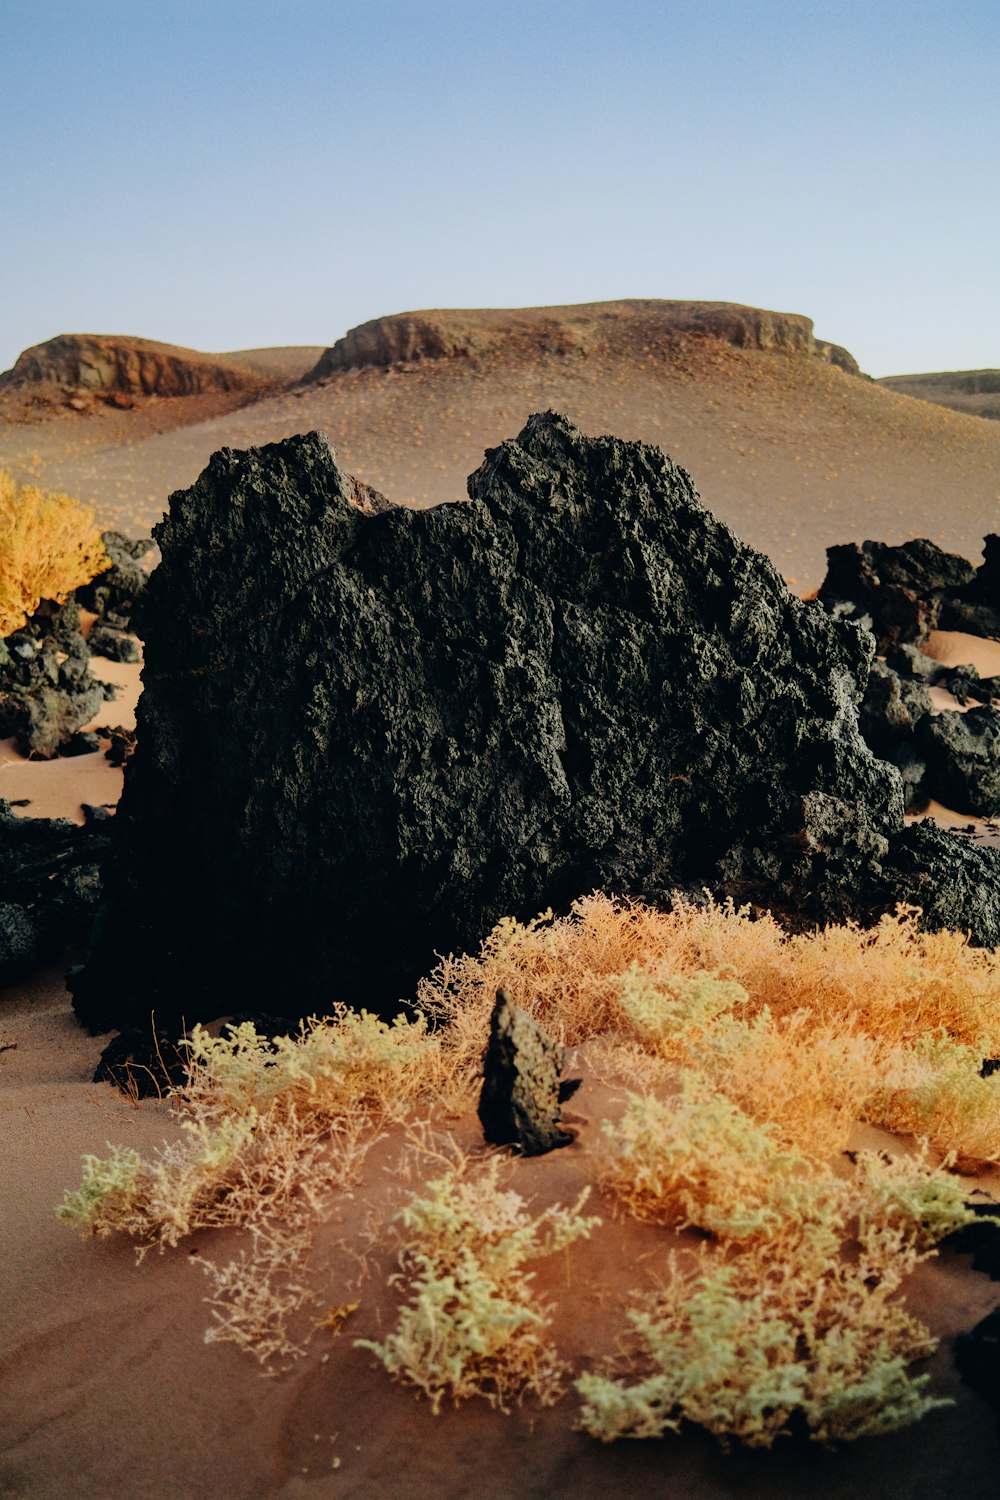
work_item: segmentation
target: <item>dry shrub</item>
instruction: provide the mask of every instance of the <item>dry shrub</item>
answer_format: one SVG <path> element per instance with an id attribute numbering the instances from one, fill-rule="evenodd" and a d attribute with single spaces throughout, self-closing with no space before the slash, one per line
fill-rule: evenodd
<path id="1" fill-rule="evenodd" d="M 82 1187 L 67 1194 L 56 1213 L 86 1235 L 126 1234 L 136 1241 L 139 1258 L 155 1245 L 161 1250 L 200 1230 L 237 1225 L 250 1230 L 251 1248 L 223 1267 L 200 1261 L 212 1279 L 213 1339 L 229 1338 L 264 1358 L 298 1351 L 287 1331 L 287 1317 L 308 1299 L 303 1279 L 314 1224 L 324 1216 L 331 1191 L 355 1181 L 382 1124 L 431 1087 L 439 1071 L 438 1049 L 421 1022 L 386 1022 L 341 1008 L 328 1020 L 306 1022 L 297 1036 L 268 1039 L 247 1022 L 218 1039 L 196 1026 L 187 1043 L 191 1067 L 187 1084 L 173 1098 L 184 1139 L 165 1146 L 148 1162 L 133 1151 L 112 1148 L 109 1158 L 85 1157 Z"/>
<path id="2" fill-rule="evenodd" d="M 981 1076 L 982 1049 L 959 1043 L 938 1032 L 896 1048 L 883 1072 L 880 1087 L 866 1105 L 866 1118 L 893 1131 L 911 1133 L 925 1139 L 944 1155 L 952 1155 L 961 1171 L 970 1173 L 1000 1162 L 1000 1072 Z"/>
<path id="3" fill-rule="evenodd" d="M 761 1119 L 774 1120 L 797 1147 L 819 1157 L 843 1146 L 852 1118 L 871 1113 L 887 1076 L 897 1076 L 900 1050 L 936 1033 L 971 1049 L 977 1068 L 943 1073 L 935 1109 L 924 1103 L 913 1116 L 923 1132 L 967 1163 L 992 1160 L 996 1149 L 989 1093 L 974 1082 L 982 1057 L 1000 1055 L 1000 955 L 970 947 L 962 934 L 920 932 L 917 911 L 902 907 L 868 931 L 849 923 L 810 934 L 786 934 L 771 917 L 708 901 L 700 906 L 678 899 L 669 914 L 593 894 L 575 903 L 567 918 L 500 922 L 478 955 L 444 959 L 417 992 L 425 1012 L 448 1022 L 443 1051 L 468 1093 L 476 1076 L 496 988 L 505 988 L 549 1033 L 569 1045 L 602 1036 L 606 1059 L 612 1060 L 611 1037 L 620 1043 L 620 1072 L 637 1070 L 636 1043 L 653 1057 L 670 1058 L 696 1066 Z M 886 1123 L 907 1118 L 901 1093 Z"/>
<path id="4" fill-rule="evenodd" d="M 587 1372 L 574 1383 L 583 1400 L 581 1426 L 605 1443 L 624 1437 L 659 1437 L 687 1422 L 707 1428 L 726 1445 L 734 1439 L 750 1447 L 770 1447 L 778 1436 L 805 1426 L 810 1437 L 827 1444 L 890 1431 L 917 1421 L 941 1402 L 925 1395 L 926 1376 L 911 1377 L 906 1365 L 935 1347 L 927 1331 L 894 1300 L 900 1283 L 920 1257 L 900 1230 L 882 1228 L 868 1235 L 856 1262 L 831 1261 L 801 1252 L 791 1259 L 777 1258 L 766 1244 L 750 1247 L 729 1263 L 704 1258 L 695 1270 L 681 1271 L 676 1256 L 669 1258 L 665 1285 L 652 1303 L 628 1313 L 640 1343 L 635 1356 L 648 1370 L 638 1381 Z"/>
<path id="5" fill-rule="evenodd" d="M 696 1268 L 681 1271 L 676 1255 L 669 1258 L 665 1284 L 653 1299 L 629 1313 L 647 1372 L 637 1381 L 600 1374 L 585 1374 L 575 1383 L 584 1400 L 582 1426 L 604 1442 L 623 1437 L 658 1437 L 686 1421 L 706 1428 L 720 1438 L 768 1448 L 778 1435 L 803 1424 L 811 1437 L 826 1443 L 884 1432 L 917 1420 L 939 1403 L 925 1395 L 926 1377 L 911 1377 L 906 1365 L 934 1348 L 928 1330 L 907 1314 L 897 1298 L 902 1282 L 939 1239 L 973 1220 L 957 1180 L 920 1158 L 888 1162 L 875 1153 L 859 1153 L 854 1173 L 839 1177 L 783 1146 L 773 1130 L 759 1125 L 689 1072 L 676 1100 L 633 1099 L 620 1126 L 607 1128 L 614 1149 L 603 1182 L 639 1216 L 674 1225 L 696 1225 L 717 1237 L 721 1251 L 700 1253 Z"/>
<path id="6" fill-rule="evenodd" d="M 47 493 L 34 486 L 17 484 L 10 474 L 0 470 L 0 637 L 5 637 L 23 626 L 44 599 L 63 601 L 76 588 L 110 565 L 91 511 L 64 493 Z"/>
<path id="7" fill-rule="evenodd" d="M 695 1226 L 728 1243 L 767 1242 L 780 1246 L 789 1260 L 799 1256 L 804 1235 L 811 1259 L 821 1253 L 835 1260 L 853 1222 L 900 1228 L 923 1247 L 973 1220 L 964 1205 L 962 1185 L 945 1171 L 929 1166 L 925 1154 L 891 1163 L 871 1152 L 857 1152 L 855 1173 L 842 1177 L 786 1144 L 775 1126 L 758 1122 L 696 1072 L 683 1070 L 678 1094 L 668 1098 L 630 1096 L 622 1120 L 603 1124 L 610 1151 L 600 1176 L 601 1189 L 613 1193 L 634 1217 L 672 1227 Z"/>
<path id="8" fill-rule="evenodd" d="M 400 1259 L 411 1300 L 402 1308 L 396 1329 L 381 1343 L 359 1339 L 356 1346 L 372 1350 L 392 1376 L 425 1392 L 436 1415 L 447 1396 L 456 1404 L 477 1394 L 503 1410 L 530 1394 L 547 1406 L 562 1394 L 565 1366 L 545 1337 L 552 1309 L 535 1297 L 529 1265 L 587 1236 L 600 1221 L 580 1215 L 590 1189 L 585 1189 L 571 1208 L 549 1207 L 532 1217 L 518 1192 L 502 1189 L 498 1181 L 500 1158 L 494 1157 L 473 1177 L 468 1162 L 427 1184 L 425 1196 L 414 1196 L 398 1215 L 405 1236 Z"/>

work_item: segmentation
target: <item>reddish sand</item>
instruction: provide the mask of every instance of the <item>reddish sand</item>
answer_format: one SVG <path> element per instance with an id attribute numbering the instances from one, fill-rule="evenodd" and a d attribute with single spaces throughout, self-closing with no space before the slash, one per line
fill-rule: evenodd
<path id="1" fill-rule="evenodd" d="M 578 1402 L 572 1393 L 550 1410 L 528 1405 L 506 1416 L 478 1400 L 436 1416 L 352 1343 L 356 1337 L 381 1337 L 395 1319 L 398 1293 L 387 1285 L 395 1260 L 384 1227 L 404 1195 L 441 1167 L 438 1160 L 401 1172 L 407 1148 L 395 1133 L 370 1154 L 362 1185 L 337 1201 L 312 1258 L 320 1293 L 316 1319 L 327 1305 L 361 1301 L 338 1335 L 317 1331 L 306 1356 L 270 1380 L 234 1345 L 203 1342 L 208 1319 L 198 1257 L 228 1258 L 240 1245 L 233 1232 L 204 1234 L 137 1267 L 127 1243 L 81 1242 L 52 1213 L 66 1188 L 78 1185 L 82 1152 L 105 1153 L 108 1141 L 147 1153 L 177 1130 L 159 1101 L 133 1106 L 108 1086 L 88 1083 L 98 1046 L 73 1024 L 59 978 L 51 974 L 9 992 L 0 1003 L 0 1125 L 5 1248 L 0 1267 L 3 1302 L 0 1494 L 25 1500 L 304 1500 L 308 1497 L 432 1500 L 488 1499 L 597 1500 L 648 1494 L 685 1500 L 718 1500 L 733 1494 L 767 1500 L 855 1500 L 878 1494 L 888 1500 L 986 1500 L 996 1494 L 1000 1431 L 994 1412 L 960 1384 L 952 1365 L 952 1340 L 995 1306 L 999 1289 L 947 1251 L 917 1270 L 907 1302 L 943 1341 L 928 1365 L 935 1392 L 956 1402 L 913 1429 L 828 1452 L 785 1442 L 769 1454 L 726 1453 L 701 1433 L 605 1447 L 573 1428 Z M 685 1237 L 615 1218 L 608 1200 L 589 1205 L 605 1220 L 591 1241 L 542 1264 L 537 1289 L 558 1303 L 553 1339 L 577 1371 L 614 1350 L 626 1296 L 654 1283 L 665 1253 Z M 539 1205 L 571 1202 L 593 1175 L 602 1115 L 614 1112 L 618 1095 L 584 1069 L 575 1145 L 542 1159 L 511 1163 L 511 1184 Z M 441 1124 L 467 1150 L 477 1146 L 476 1121 L 470 1117 Z"/>

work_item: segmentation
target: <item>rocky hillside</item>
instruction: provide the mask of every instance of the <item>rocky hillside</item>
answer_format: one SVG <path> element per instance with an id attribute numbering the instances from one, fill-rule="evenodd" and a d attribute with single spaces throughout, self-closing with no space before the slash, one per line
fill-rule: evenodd
<path id="1" fill-rule="evenodd" d="M 726 303 L 674 301 L 646 299 L 527 309 L 438 310 L 403 313 L 376 319 L 353 329 L 324 353 L 306 379 L 313 382 L 343 371 L 367 367 L 388 368 L 398 363 L 455 358 L 472 359 L 501 354 L 514 361 L 549 355 L 638 356 L 682 347 L 692 339 L 712 339 L 740 348 L 804 353 L 857 374 L 859 366 L 846 350 L 814 338 L 812 320 L 802 315 L 775 312 Z"/>
<path id="2" fill-rule="evenodd" d="M 1000 420 L 1000 370 L 988 370 L 930 373 L 884 377 L 878 383 L 893 391 L 971 415 Z"/>
<path id="3" fill-rule="evenodd" d="M 124 407 L 139 399 L 151 397 L 183 397 L 210 394 L 247 393 L 258 396 L 274 386 L 274 380 L 250 368 L 238 365 L 226 358 L 135 337 L 81 334 L 61 335 L 22 352 L 12 369 L 0 375 L 0 397 L 13 398 L 13 404 L 66 405 L 82 410 L 98 399 Z"/>

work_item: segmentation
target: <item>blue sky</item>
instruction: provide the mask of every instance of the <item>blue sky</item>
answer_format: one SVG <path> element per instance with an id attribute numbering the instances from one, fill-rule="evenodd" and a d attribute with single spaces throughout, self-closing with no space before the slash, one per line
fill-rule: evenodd
<path id="1" fill-rule="evenodd" d="M 716 298 L 812 315 L 819 335 L 848 346 L 871 373 L 1000 366 L 1000 9 L 995 0 L 682 0 L 555 3 L 551 0 L 195 0 L 0 0 L 0 370 L 24 347 L 65 331 L 126 332 L 215 351 L 272 344 L 327 344 L 367 318 L 418 307 L 531 305 L 631 297 Z"/>

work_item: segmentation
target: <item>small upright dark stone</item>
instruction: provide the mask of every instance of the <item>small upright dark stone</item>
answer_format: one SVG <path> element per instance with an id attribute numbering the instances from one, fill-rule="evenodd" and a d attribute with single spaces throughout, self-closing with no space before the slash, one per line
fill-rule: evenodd
<path id="1" fill-rule="evenodd" d="M 549 1039 L 527 1012 L 513 1003 L 505 991 L 499 989 L 491 1018 L 490 1038 L 484 1054 L 483 1083 L 477 1112 L 488 1144 L 516 1146 L 525 1156 L 537 1156 L 570 1143 L 575 1137 L 561 1125 L 561 1106 L 579 1087 L 581 1079 L 560 1081 L 565 1061 L 565 1048 Z"/>

